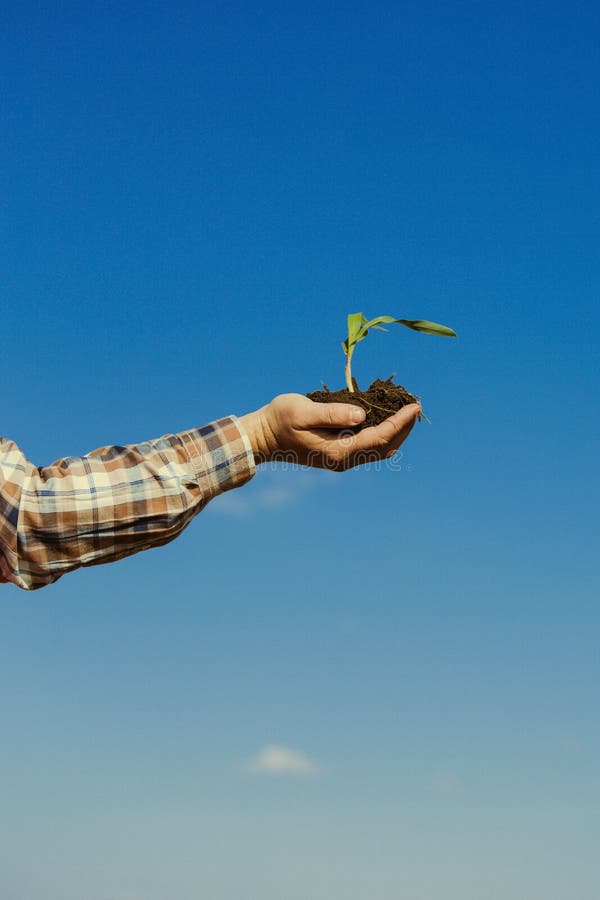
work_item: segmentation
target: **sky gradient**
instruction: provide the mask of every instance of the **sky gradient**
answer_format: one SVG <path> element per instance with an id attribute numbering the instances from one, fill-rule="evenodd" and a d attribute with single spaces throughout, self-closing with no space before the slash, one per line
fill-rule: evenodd
<path id="1" fill-rule="evenodd" d="M 250 485 L 215 500 L 174 544 L 114 564 L 80 571 L 33 595 L 3 586 L 0 607 L 0 897 L 4 900 L 449 900 L 598 900 L 600 789 L 598 509 L 599 142 L 600 12 L 593 3 L 161 3 L 22 3 L 4 11 L 1 29 L 0 264 L 5 370 L 2 434 L 18 442 L 36 466 L 106 445 L 144 440 L 257 408 L 279 393 L 342 386 L 345 315 L 355 311 L 445 322 L 459 333 L 453 342 L 394 328 L 359 344 L 352 365 L 360 385 L 391 374 L 421 397 L 430 422 L 416 427 L 394 467 L 336 473 L 261 467 Z"/>

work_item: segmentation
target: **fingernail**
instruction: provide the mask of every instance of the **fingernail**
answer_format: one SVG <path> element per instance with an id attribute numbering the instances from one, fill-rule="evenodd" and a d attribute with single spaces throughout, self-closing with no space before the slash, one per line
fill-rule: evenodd
<path id="1" fill-rule="evenodd" d="M 352 424 L 357 424 L 363 421 L 365 417 L 365 413 L 363 409 L 359 407 L 353 407 L 350 414 L 350 420 Z"/>

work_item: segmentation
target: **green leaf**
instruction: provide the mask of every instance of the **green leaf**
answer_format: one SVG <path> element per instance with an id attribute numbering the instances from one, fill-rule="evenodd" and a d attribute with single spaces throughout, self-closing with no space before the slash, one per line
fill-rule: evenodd
<path id="1" fill-rule="evenodd" d="M 348 337 L 342 344 L 343 353 L 351 359 L 356 344 L 367 336 L 370 329 L 385 331 L 389 330 L 382 327 L 381 323 L 389 324 L 394 323 L 402 324 L 407 327 L 420 332 L 440 336 L 456 337 L 454 330 L 444 325 L 425 320 L 414 320 L 400 319 L 389 316 L 379 316 L 369 321 L 362 312 L 347 315 Z"/>
<path id="2" fill-rule="evenodd" d="M 379 330 L 386 331 L 386 329 L 384 329 L 379 325 L 374 324 L 368 320 L 364 314 L 361 314 L 361 319 L 363 324 L 360 331 L 364 330 L 365 336 L 369 329 L 371 327 L 375 328 Z"/>
<path id="3" fill-rule="evenodd" d="M 362 313 L 355 313 L 353 314 L 349 314 L 347 319 L 348 333 L 348 337 L 347 342 L 349 347 L 356 343 L 359 335 L 364 317 Z"/>
<path id="4" fill-rule="evenodd" d="M 396 321 L 392 316 L 381 316 L 369 321 L 363 314 L 362 316 L 362 323 L 359 334 L 356 339 L 357 342 L 365 338 L 368 334 L 370 327 L 378 330 L 387 331 L 381 327 L 379 323 L 384 322 L 388 323 Z"/>
<path id="5" fill-rule="evenodd" d="M 447 326 L 425 320 L 414 320 L 396 319 L 395 321 L 406 326 L 407 327 L 420 332 L 434 335 L 456 337 L 456 332 Z"/>
<path id="6" fill-rule="evenodd" d="M 393 323 L 398 321 L 397 319 L 391 316 L 379 316 L 369 321 L 365 321 L 365 326 L 369 328 L 375 326 L 380 323 Z"/>

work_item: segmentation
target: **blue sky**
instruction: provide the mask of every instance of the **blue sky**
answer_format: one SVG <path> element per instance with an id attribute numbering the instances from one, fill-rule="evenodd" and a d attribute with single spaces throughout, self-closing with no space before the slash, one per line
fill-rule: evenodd
<path id="1" fill-rule="evenodd" d="M 345 317 L 351 311 L 439 320 L 456 327 L 457 341 L 440 340 L 399 329 L 360 344 L 353 365 L 360 384 L 392 374 L 418 394 L 430 419 L 411 434 L 396 470 L 332 472 L 261 470 L 247 487 L 214 501 L 174 544 L 112 565 L 78 572 L 33 595 L 4 586 L 0 606 L 0 896 L 5 900 L 355 900 L 564 900 L 596 900 L 600 887 L 597 845 L 600 815 L 597 523 L 598 371 L 594 344 L 599 324 L 598 7 L 593 3 L 301 4 L 179 3 L 23 4 L 5 11 L 0 37 L 2 96 L 0 284 L 4 339 L 3 429 L 38 466 L 110 443 L 134 442 L 258 408 L 277 393 L 342 385 Z"/>

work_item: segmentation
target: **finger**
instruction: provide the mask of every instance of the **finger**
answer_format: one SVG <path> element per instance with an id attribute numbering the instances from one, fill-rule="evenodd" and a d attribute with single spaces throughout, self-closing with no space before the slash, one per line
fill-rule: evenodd
<path id="1" fill-rule="evenodd" d="M 308 401 L 312 406 L 306 409 L 306 417 L 305 428 L 334 428 L 338 429 L 351 428 L 363 422 L 365 417 L 365 411 L 361 407 L 345 403 L 321 403 L 313 401 Z"/>
<path id="2" fill-rule="evenodd" d="M 388 440 L 387 447 L 390 448 L 393 446 L 399 447 L 410 433 L 416 422 L 420 418 L 421 412 L 421 407 L 417 404 L 410 404 L 416 408 L 410 413 L 410 417 L 407 419 L 397 414 L 382 423 L 380 427 L 381 439 L 385 440 L 387 436 L 391 434 L 391 438 Z"/>
<path id="3" fill-rule="evenodd" d="M 350 452 L 361 451 L 389 447 L 393 446 L 394 442 L 399 441 L 398 446 L 405 440 L 416 421 L 420 412 L 420 404 L 409 404 L 377 426 L 372 426 L 364 429 L 352 438 L 351 446 L 349 448 Z"/>
<path id="4" fill-rule="evenodd" d="M 383 455 L 387 458 L 394 456 L 409 435 L 414 426 L 414 422 L 410 422 L 404 427 L 392 442 L 383 449 Z"/>
<path id="5" fill-rule="evenodd" d="M 410 433 L 414 425 L 414 421 L 410 421 L 399 432 L 392 443 L 381 446 L 376 446 L 370 445 L 365 448 L 355 450 L 345 456 L 346 465 L 355 466 L 390 458 L 395 455 Z"/>

